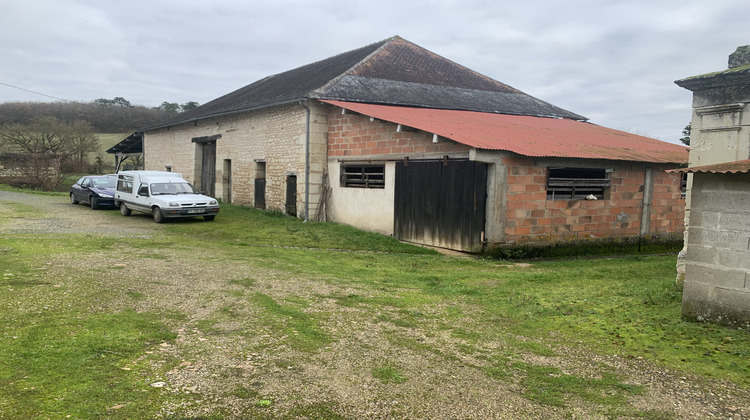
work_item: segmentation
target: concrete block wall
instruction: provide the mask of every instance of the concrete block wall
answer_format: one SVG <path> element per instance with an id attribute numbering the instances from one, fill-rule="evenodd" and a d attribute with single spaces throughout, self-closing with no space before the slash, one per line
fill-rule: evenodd
<path id="1" fill-rule="evenodd" d="M 503 158 L 502 162 L 507 168 L 507 193 L 505 211 L 504 243 L 548 243 L 587 239 L 627 237 L 637 237 L 641 230 L 645 175 L 645 165 L 637 163 L 599 162 L 588 162 L 580 160 L 547 160 L 533 159 L 515 155 Z M 584 167 L 596 167 L 613 170 L 611 174 L 611 186 L 606 200 L 548 200 L 546 190 L 547 168 L 551 166 L 564 167 Z M 657 167 L 654 178 L 654 191 L 648 233 L 654 235 L 681 234 L 684 203 L 680 193 L 679 174 L 667 174 Z"/>
<path id="2" fill-rule="evenodd" d="M 692 188 L 691 218 L 686 255 L 686 270 L 683 291 L 683 314 L 690 317 L 738 325 L 750 329 L 750 189 L 750 174 L 714 174 L 704 173 L 695 176 Z"/>

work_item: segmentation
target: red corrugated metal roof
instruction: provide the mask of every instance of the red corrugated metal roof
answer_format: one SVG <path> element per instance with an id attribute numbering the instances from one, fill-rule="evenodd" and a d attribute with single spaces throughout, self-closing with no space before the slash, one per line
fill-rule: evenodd
<path id="1" fill-rule="evenodd" d="M 746 173 L 750 172 L 750 159 L 746 160 L 723 163 L 678 169 L 667 171 L 669 172 L 692 173 Z"/>
<path id="2" fill-rule="evenodd" d="M 467 111 L 404 107 L 324 100 L 324 102 L 372 117 L 426 131 L 478 149 L 504 150 L 532 157 L 563 157 L 669 163 L 683 163 L 688 161 L 688 148 L 682 146 L 574 120 L 473 112 Z"/>

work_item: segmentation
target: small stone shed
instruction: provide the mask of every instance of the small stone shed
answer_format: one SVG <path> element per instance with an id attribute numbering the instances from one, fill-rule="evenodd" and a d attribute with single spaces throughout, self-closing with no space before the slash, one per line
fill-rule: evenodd
<path id="1" fill-rule="evenodd" d="M 680 175 L 664 172 L 687 161 L 686 147 L 591 124 L 582 116 L 555 106 L 460 65 L 396 36 L 364 47 L 268 77 L 209 102 L 174 119 L 142 130 L 142 149 L 146 169 L 178 171 L 205 192 L 232 203 L 282 211 L 305 219 L 334 221 L 393 236 L 404 241 L 466 251 L 523 243 L 550 243 L 611 238 L 681 237 L 684 207 Z"/>
<path id="2" fill-rule="evenodd" d="M 682 311 L 684 316 L 750 328 L 750 46 L 742 46 L 729 56 L 729 69 L 676 81 L 678 85 L 693 92 L 693 106 L 690 160 L 690 167 L 678 172 L 689 173 L 688 203 Z"/>

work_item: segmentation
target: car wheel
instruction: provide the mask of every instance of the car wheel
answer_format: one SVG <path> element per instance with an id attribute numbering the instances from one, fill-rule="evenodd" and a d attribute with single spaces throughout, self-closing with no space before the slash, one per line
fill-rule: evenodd
<path id="1" fill-rule="evenodd" d="M 79 201 L 75 199 L 74 195 L 72 192 L 70 195 L 70 203 L 74 205 L 79 203 Z"/>
<path id="2" fill-rule="evenodd" d="M 204 220 L 207 221 L 213 221 L 215 219 L 215 215 L 209 215 L 207 216 L 203 216 Z"/>
<path id="3" fill-rule="evenodd" d="M 123 216 L 130 216 L 131 214 L 131 210 L 127 207 L 125 203 L 120 203 L 120 211 Z"/>
<path id="4" fill-rule="evenodd" d="M 95 210 L 99 209 L 99 206 L 97 202 L 93 196 L 91 196 L 90 199 L 90 205 L 93 210 Z"/>
<path id="5" fill-rule="evenodd" d="M 163 223 L 165 219 L 159 207 L 154 207 L 152 211 L 152 215 L 155 222 L 158 223 Z"/>

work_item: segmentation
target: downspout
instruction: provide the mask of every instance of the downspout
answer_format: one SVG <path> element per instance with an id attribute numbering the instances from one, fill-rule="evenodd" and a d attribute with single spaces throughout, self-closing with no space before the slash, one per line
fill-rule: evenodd
<path id="1" fill-rule="evenodd" d="M 309 107 L 300 99 L 299 105 L 306 109 L 305 137 L 305 205 L 305 215 L 303 223 L 308 222 L 309 218 L 309 189 L 310 185 L 309 178 L 310 154 L 310 119 L 311 111 Z"/>

